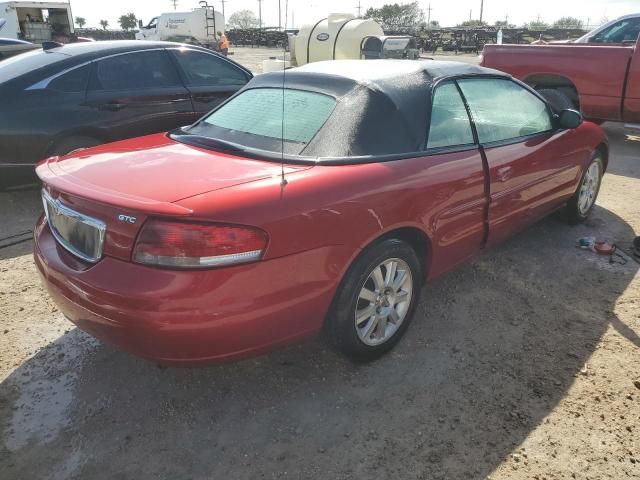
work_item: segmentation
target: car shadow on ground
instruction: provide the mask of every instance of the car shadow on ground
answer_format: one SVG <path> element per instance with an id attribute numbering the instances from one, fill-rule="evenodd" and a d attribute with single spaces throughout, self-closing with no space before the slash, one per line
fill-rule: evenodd
<path id="1" fill-rule="evenodd" d="M 383 359 L 367 365 L 355 365 L 326 347 L 320 338 L 248 361 L 199 369 L 164 369 L 103 346 L 74 328 L 18 367 L 0 387 L 0 428 L 4 428 L 5 447 L 0 452 L 0 469 L 5 479 L 36 478 L 43 472 L 51 478 L 221 478 L 250 479 L 286 476 L 294 478 L 409 478 L 442 479 L 486 478 L 547 417 L 575 381 L 609 325 L 639 347 L 639 336 L 614 314 L 616 302 L 634 276 L 639 264 L 610 265 L 606 258 L 575 248 L 575 238 L 594 233 L 621 241 L 634 237 L 630 227 L 610 211 L 598 207 L 587 224 L 570 228 L 556 216 L 548 218 L 499 247 L 426 287 L 417 318 L 397 348 Z"/>

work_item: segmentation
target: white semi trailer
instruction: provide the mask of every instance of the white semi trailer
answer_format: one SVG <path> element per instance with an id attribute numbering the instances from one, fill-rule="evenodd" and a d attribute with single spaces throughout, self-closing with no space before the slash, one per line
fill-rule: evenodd
<path id="1" fill-rule="evenodd" d="M 46 41 L 66 41 L 74 35 L 73 17 L 70 4 L 65 2 L 12 1 L 0 3 L 0 18 L 5 20 L 1 37 L 25 40 L 36 44 L 40 44 Z"/>
<path id="2" fill-rule="evenodd" d="M 164 13 L 152 19 L 147 26 L 141 27 L 135 39 L 144 40 L 181 41 L 181 42 L 202 44 L 213 48 L 217 47 L 217 37 L 216 32 L 225 32 L 225 20 L 223 15 L 212 7 L 206 6 L 187 12 L 176 12 Z"/>

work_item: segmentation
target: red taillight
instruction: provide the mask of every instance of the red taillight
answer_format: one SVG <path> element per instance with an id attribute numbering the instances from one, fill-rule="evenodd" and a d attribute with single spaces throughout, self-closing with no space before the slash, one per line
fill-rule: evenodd
<path id="1" fill-rule="evenodd" d="M 203 224 L 172 222 L 156 220 L 149 220 L 144 225 L 139 235 L 134 249 L 133 258 L 138 263 L 181 268 L 206 267 L 214 267 L 254 261 L 260 259 L 267 245 L 267 233 L 253 227 L 212 224 Z"/>

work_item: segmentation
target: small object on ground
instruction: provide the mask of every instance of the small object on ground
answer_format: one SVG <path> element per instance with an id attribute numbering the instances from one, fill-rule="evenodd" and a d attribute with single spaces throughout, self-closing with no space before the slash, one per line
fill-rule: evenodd
<path id="1" fill-rule="evenodd" d="M 588 236 L 586 237 L 582 237 L 577 240 L 577 246 L 580 248 L 586 249 L 593 250 L 594 246 L 596 242 L 596 238 L 592 236 Z"/>
<path id="2" fill-rule="evenodd" d="M 594 245 L 594 251 L 601 255 L 611 255 L 615 252 L 616 248 L 615 244 L 612 244 L 606 241 L 602 240 L 597 240 Z"/>
<path id="3" fill-rule="evenodd" d="M 615 243 L 611 243 L 605 240 L 598 240 L 592 236 L 585 236 L 587 237 L 582 237 L 577 240 L 577 247 L 590 250 L 600 255 L 609 255 L 609 264 L 618 264 L 622 265 L 627 264 L 628 258 L 617 251 L 617 247 Z M 635 246 L 635 240 L 634 242 L 634 248 Z M 636 258 L 640 259 L 640 257 Z"/>
<path id="4" fill-rule="evenodd" d="M 612 264 L 617 264 L 624 265 L 628 262 L 627 257 L 618 252 L 616 246 L 614 245 L 613 244 L 614 250 L 610 255 L 609 258 L 609 263 Z"/>

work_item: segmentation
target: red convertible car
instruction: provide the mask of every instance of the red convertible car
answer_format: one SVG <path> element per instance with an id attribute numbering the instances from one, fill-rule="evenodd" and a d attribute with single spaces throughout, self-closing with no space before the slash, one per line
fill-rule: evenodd
<path id="1" fill-rule="evenodd" d="M 390 60 L 346 61 L 312 63 L 286 72 L 271 73 L 255 77 L 245 88 L 191 127 L 87 149 L 43 161 L 36 170 L 44 185 L 42 196 L 46 213 L 35 230 L 35 261 L 50 294 L 71 321 L 94 336 L 140 356 L 166 364 L 195 365 L 257 354 L 325 330 L 336 346 L 355 359 L 372 359 L 389 350 L 401 338 L 414 314 L 423 284 L 553 211 L 564 207 L 571 221 L 582 221 L 593 207 L 608 158 L 607 140 L 601 129 L 570 109 L 555 113 L 545 99 L 524 84 L 498 71 L 458 63 Z"/>

